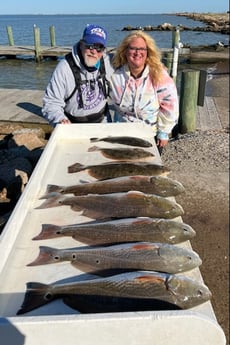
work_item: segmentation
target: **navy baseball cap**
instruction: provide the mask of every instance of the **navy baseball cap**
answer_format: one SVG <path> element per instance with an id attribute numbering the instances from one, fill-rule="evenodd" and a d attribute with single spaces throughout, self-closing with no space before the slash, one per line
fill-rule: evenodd
<path id="1" fill-rule="evenodd" d="M 90 44 L 100 44 L 104 46 L 104 47 L 106 46 L 107 34 L 107 33 L 104 28 L 100 27 L 99 25 L 89 24 L 88 24 L 84 30 L 82 39 L 83 39 L 85 43 Z"/>

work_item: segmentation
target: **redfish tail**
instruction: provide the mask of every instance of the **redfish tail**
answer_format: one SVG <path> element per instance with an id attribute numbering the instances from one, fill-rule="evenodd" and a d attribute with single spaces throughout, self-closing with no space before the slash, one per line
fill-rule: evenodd
<path id="1" fill-rule="evenodd" d="M 47 194 L 46 200 L 39 206 L 35 208 L 38 209 L 43 209 L 48 208 L 61 206 L 63 204 L 61 203 L 64 197 L 59 193 L 51 193 Z"/>
<path id="2" fill-rule="evenodd" d="M 29 266 L 33 266 L 49 264 L 55 263 L 59 261 L 60 261 L 60 259 L 59 250 L 57 249 L 46 246 L 40 246 L 39 249 L 40 250 L 39 253 L 38 257 L 32 262 L 26 265 Z"/>
<path id="3" fill-rule="evenodd" d="M 85 169 L 85 166 L 83 164 L 79 163 L 76 163 L 68 167 L 68 173 L 80 172 L 81 171 Z"/>
<path id="4" fill-rule="evenodd" d="M 28 282 L 26 286 L 26 292 L 23 303 L 22 304 L 20 309 L 18 310 L 17 315 L 23 314 L 33 310 L 46 304 L 52 301 L 54 298 L 52 295 L 47 293 L 49 288 L 49 286 L 45 284 L 34 282 Z"/>
<path id="5" fill-rule="evenodd" d="M 64 189 L 63 186 L 56 185 L 50 184 L 48 184 L 46 191 L 46 193 L 41 197 L 38 199 L 45 199 L 49 198 L 52 193 L 58 193 L 62 194 Z"/>
<path id="6" fill-rule="evenodd" d="M 40 233 L 36 236 L 31 239 L 34 240 L 42 240 L 54 238 L 62 236 L 60 231 L 61 227 L 53 224 L 42 224 L 42 229 Z"/>

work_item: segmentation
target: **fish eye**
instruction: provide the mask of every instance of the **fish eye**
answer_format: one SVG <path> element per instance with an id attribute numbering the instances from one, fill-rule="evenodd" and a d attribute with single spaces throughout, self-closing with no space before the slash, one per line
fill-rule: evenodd
<path id="1" fill-rule="evenodd" d="M 100 264 L 100 260 L 98 258 L 96 261 L 96 264 Z"/>
<path id="2" fill-rule="evenodd" d="M 72 254 L 72 259 L 76 259 L 76 254 Z"/>
<path id="3" fill-rule="evenodd" d="M 53 257 L 55 261 L 59 261 L 60 260 L 60 256 L 57 255 Z"/>
<path id="4" fill-rule="evenodd" d="M 188 261 L 189 260 L 192 260 L 192 257 L 191 256 L 187 256 Z"/>
<path id="5" fill-rule="evenodd" d="M 197 292 L 198 296 L 203 296 L 203 294 L 201 290 L 198 290 Z"/>

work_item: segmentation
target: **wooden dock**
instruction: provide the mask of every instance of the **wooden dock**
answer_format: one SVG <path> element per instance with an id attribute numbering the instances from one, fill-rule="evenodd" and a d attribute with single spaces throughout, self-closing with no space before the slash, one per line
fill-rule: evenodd
<path id="1" fill-rule="evenodd" d="M 0 56 L 4 56 L 8 58 L 13 58 L 27 56 L 31 56 L 35 58 L 40 56 L 40 59 L 47 58 L 58 58 L 59 56 L 63 56 L 70 52 L 72 50 L 72 46 L 41 46 L 38 52 L 35 46 L 20 46 L 14 45 L 10 46 L 4 45 L 0 45 Z M 161 48 L 160 50 L 162 54 L 163 55 L 169 53 L 173 53 L 173 49 L 171 48 Z M 180 51 L 180 55 L 186 56 L 185 55 L 190 55 L 190 49 L 188 48 L 182 48 Z M 116 48 L 114 47 L 107 47 L 107 51 L 110 52 L 114 52 Z"/>
<path id="2" fill-rule="evenodd" d="M 38 52 L 34 46 L 4 45 L 0 45 L 0 57 L 13 58 L 28 57 L 32 57 L 38 62 L 46 58 L 56 58 L 64 56 L 72 50 L 72 46 L 41 46 Z M 184 59 L 188 59 L 191 63 L 202 63 L 204 62 L 209 63 L 213 63 L 224 60 L 229 59 L 229 47 L 222 51 L 208 50 L 200 50 L 189 48 L 180 48 L 179 55 L 181 57 Z M 169 53 L 173 54 L 173 48 L 160 48 L 161 53 L 163 57 Z M 112 47 L 107 47 L 107 52 L 114 52 L 116 48 Z"/>
<path id="3" fill-rule="evenodd" d="M 5 56 L 9 58 L 11 57 L 11 58 L 19 56 L 30 56 L 35 57 L 36 55 L 36 50 L 34 46 L 19 46 L 13 45 L 15 46 L 6 46 L 0 45 L 0 56 Z M 63 56 L 70 52 L 72 48 L 73 47 L 56 47 L 58 46 L 53 47 L 45 46 L 41 46 L 39 53 L 43 58 L 48 57 L 54 57 Z"/>
<path id="4" fill-rule="evenodd" d="M 8 89 L 0 89 L 0 101 L 1 105 L 0 112 L 0 124 L 22 124 L 27 127 L 34 127 L 36 126 L 46 128 L 46 130 L 50 130 L 50 126 L 46 120 L 42 116 L 41 110 L 42 104 L 42 98 L 44 94 L 44 91 L 38 90 L 30 90 Z M 200 130 L 218 130 L 222 129 L 222 126 L 219 114 L 221 113 L 212 97 L 205 97 L 204 107 L 199 106 L 197 107 L 196 128 Z"/>

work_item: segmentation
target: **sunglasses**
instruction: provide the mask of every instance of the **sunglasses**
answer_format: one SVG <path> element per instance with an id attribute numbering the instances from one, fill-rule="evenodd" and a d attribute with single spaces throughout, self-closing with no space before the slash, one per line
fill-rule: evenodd
<path id="1" fill-rule="evenodd" d="M 106 48 L 102 45 L 98 44 L 88 44 L 84 43 L 85 50 L 86 49 L 93 50 L 95 49 L 99 54 L 99 52 L 103 52 L 105 49 Z"/>
<path id="2" fill-rule="evenodd" d="M 146 48 L 141 48 L 143 47 L 138 48 L 136 47 L 128 46 L 128 50 L 129 50 L 133 52 L 139 52 L 137 51 L 143 52 L 147 52 L 148 49 Z"/>

